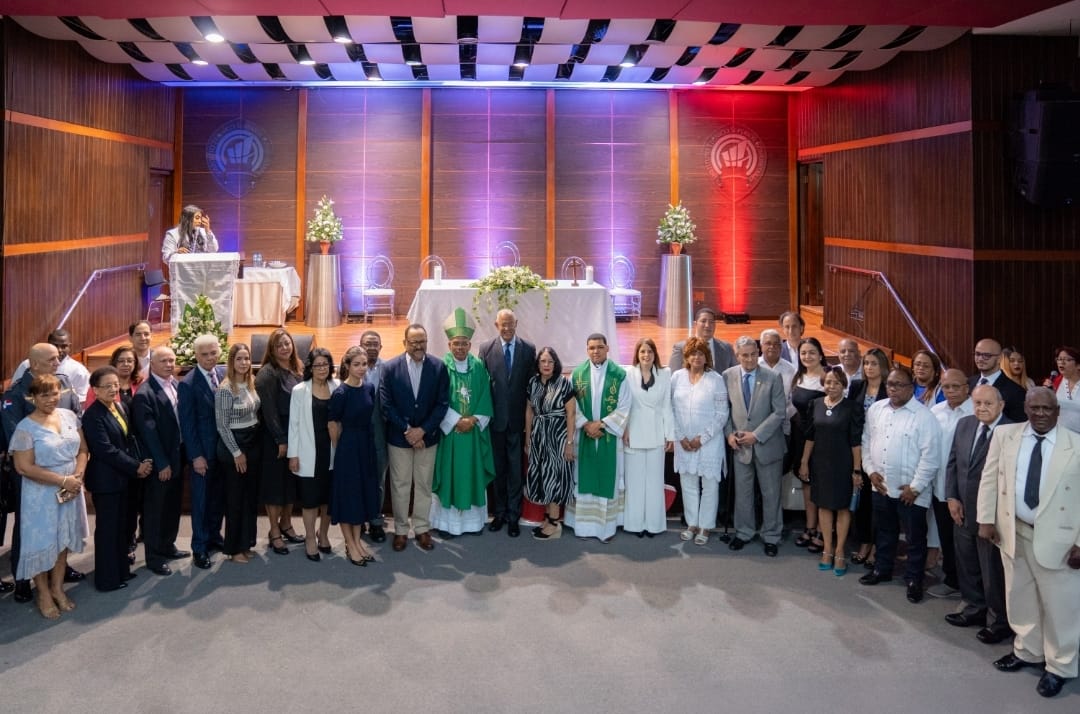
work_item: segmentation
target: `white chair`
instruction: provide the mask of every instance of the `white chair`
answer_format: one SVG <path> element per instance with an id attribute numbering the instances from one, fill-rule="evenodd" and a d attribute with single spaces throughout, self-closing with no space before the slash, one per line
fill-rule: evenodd
<path id="1" fill-rule="evenodd" d="M 168 283 L 162 270 L 146 270 L 144 274 L 144 283 L 150 293 L 156 288 L 158 293 L 149 300 L 146 320 L 152 327 L 156 324 L 160 326 L 165 320 L 166 310 L 171 304 L 171 296 L 163 290 Z"/>
<path id="2" fill-rule="evenodd" d="M 612 286 L 609 291 L 616 317 L 641 318 L 641 302 L 642 294 L 640 290 L 633 289 L 634 269 L 632 263 L 626 256 L 618 255 L 611 262 L 611 280 Z"/>
<path id="3" fill-rule="evenodd" d="M 497 244 L 494 248 L 490 256 L 490 262 L 492 269 L 502 267 L 512 267 L 520 265 L 520 254 L 516 245 L 510 241 L 504 241 Z"/>
<path id="4" fill-rule="evenodd" d="M 560 279 L 565 280 L 573 280 L 575 277 L 574 270 L 575 266 L 577 270 L 576 279 L 583 281 L 585 278 L 585 268 L 586 264 L 584 260 L 577 256 L 569 256 L 563 261 L 560 272 Z"/>
<path id="5" fill-rule="evenodd" d="M 440 266 L 443 278 L 448 278 L 445 261 L 437 255 L 429 255 L 421 260 L 419 268 L 419 277 L 421 281 L 434 277 L 431 273 L 433 266 Z"/>
<path id="6" fill-rule="evenodd" d="M 377 255 L 370 260 L 367 266 L 365 285 L 363 294 L 365 315 L 374 316 L 380 310 L 385 311 L 393 322 L 395 311 L 395 291 L 392 287 L 394 275 L 394 269 L 390 259 L 383 255 Z"/>

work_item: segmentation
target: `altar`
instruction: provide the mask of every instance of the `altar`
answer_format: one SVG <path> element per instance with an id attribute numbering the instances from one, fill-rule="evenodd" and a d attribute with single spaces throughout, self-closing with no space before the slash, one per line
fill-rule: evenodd
<path id="1" fill-rule="evenodd" d="M 587 284 L 581 280 L 576 287 L 568 280 L 552 281 L 549 289 L 550 309 L 545 319 L 546 308 L 543 290 L 531 290 L 518 296 L 518 304 L 514 311 L 518 321 L 518 335 L 536 345 L 537 349 L 547 345 L 554 348 L 567 371 L 586 359 L 586 345 L 588 334 L 601 333 L 607 337 L 611 355 L 617 358 L 618 352 L 615 314 L 607 288 L 599 283 Z M 441 324 L 457 306 L 473 314 L 473 301 L 478 289 L 467 287 L 472 280 L 442 280 L 437 284 L 430 278 L 421 283 L 408 312 L 408 322 L 424 325 L 428 333 L 428 352 L 441 359 L 450 348 Z M 497 336 L 494 324 L 498 308 L 495 295 L 490 295 L 493 308 L 488 307 L 488 294 L 481 298 L 477 329 L 472 338 L 472 353 L 476 352 L 480 344 Z"/>
<path id="2" fill-rule="evenodd" d="M 231 332 L 233 324 L 233 301 L 234 287 L 241 256 L 236 252 L 216 253 L 173 254 L 169 263 L 171 302 L 171 331 L 177 333 L 185 305 L 193 304 L 200 294 L 206 295 L 213 307 L 215 316 L 227 333 Z"/>

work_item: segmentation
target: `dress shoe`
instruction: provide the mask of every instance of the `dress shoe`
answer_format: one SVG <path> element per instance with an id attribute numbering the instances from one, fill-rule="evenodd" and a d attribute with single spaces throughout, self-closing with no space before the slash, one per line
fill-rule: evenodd
<path id="1" fill-rule="evenodd" d="M 65 571 L 64 582 L 67 583 L 76 583 L 85 579 L 85 574 L 76 570 L 69 566 L 67 566 Z"/>
<path id="2" fill-rule="evenodd" d="M 285 544 L 282 536 L 278 536 L 270 539 L 269 544 L 274 553 L 281 555 L 285 555 L 289 554 L 288 548 Z"/>
<path id="3" fill-rule="evenodd" d="M 15 586 L 13 582 L 4 581 L 0 581 L 0 593 L 5 593 L 13 591 Z"/>
<path id="4" fill-rule="evenodd" d="M 1041 677 L 1037 685 L 1036 691 L 1040 696 L 1048 698 L 1056 696 L 1061 690 L 1067 679 L 1047 671 Z"/>
<path id="5" fill-rule="evenodd" d="M 215 552 L 223 552 L 224 545 L 223 542 L 212 542 L 207 549 L 207 553 L 211 554 Z"/>
<path id="6" fill-rule="evenodd" d="M 778 554 L 778 545 L 774 543 L 765 543 L 764 546 L 764 552 L 766 556 L 771 557 L 776 557 Z"/>
<path id="7" fill-rule="evenodd" d="M 488 526 L 488 530 L 491 532 L 496 532 L 500 531 L 506 522 L 504 518 L 500 516 L 495 516 L 491 522 Z"/>
<path id="8" fill-rule="evenodd" d="M 148 566 L 148 569 L 152 572 L 160 576 L 168 576 L 172 574 L 172 571 L 168 564 L 162 563 L 161 565 L 155 566 Z"/>
<path id="9" fill-rule="evenodd" d="M 884 582 L 890 582 L 893 578 L 890 576 L 885 576 L 877 571 L 872 571 L 864 575 L 859 580 L 859 582 L 864 585 L 872 586 Z"/>
<path id="10" fill-rule="evenodd" d="M 941 582 L 926 589 L 926 594 L 936 598 L 959 598 L 959 590 L 944 582 Z"/>
<path id="11" fill-rule="evenodd" d="M 386 539 L 386 535 L 384 526 L 371 524 L 369 527 L 368 535 L 372 542 L 377 543 L 383 543 Z"/>
<path id="12" fill-rule="evenodd" d="M 514 538 L 519 537 L 521 532 L 519 523 L 516 521 L 509 521 L 507 528 L 508 536 Z"/>
<path id="13" fill-rule="evenodd" d="M 1043 662 L 1036 663 L 1023 660 L 1018 657 L 1013 653 L 1010 653 L 993 662 L 993 666 L 1000 671 L 1005 672 L 1013 672 L 1025 668 L 1040 668 L 1044 666 Z"/>
<path id="14" fill-rule="evenodd" d="M 104 588 L 100 587 L 96 588 L 100 592 L 111 592 L 127 588 L 129 584 L 125 581 L 124 581 L 114 586 Z"/>
<path id="15" fill-rule="evenodd" d="M 429 532 L 424 532 L 416 536 L 417 543 L 419 547 L 426 551 L 431 551 L 434 547 L 434 543 Z"/>
<path id="16" fill-rule="evenodd" d="M 206 553 L 195 553 L 193 557 L 193 564 L 200 569 L 210 569 L 212 564 L 208 554 Z"/>
<path id="17" fill-rule="evenodd" d="M 924 596 L 924 591 L 922 585 L 916 582 L 912 582 L 907 584 L 906 596 L 908 601 L 914 604 L 916 604 L 922 601 Z"/>
<path id="18" fill-rule="evenodd" d="M 724 531 L 717 536 L 718 541 L 725 543 L 730 543 L 733 537 L 728 533 Z"/>
<path id="19" fill-rule="evenodd" d="M 305 537 L 296 533 L 294 529 L 290 527 L 289 529 L 281 531 L 283 538 L 290 543 L 297 544 L 305 542 Z"/>
<path id="20" fill-rule="evenodd" d="M 190 556 L 192 552 L 174 548 L 170 553 L 166 553 L 163 557 L 170 560 L 182 559 Z"/>
<path id="21" fill-rule="evenodd" d="M 945 615 L 945 621 L 949 624 L 958 627 L 980 626 L 985 625 L 985 611 L 980 611 L 970 614 L 962 612 L 952 613 Z"/>
<path id="22" fill-rule="evenodd" d="M 328 545 L 324 546 L 318 544 L 317 549 L 320 553 L 328 555 L 332 553 L 332 546 Z M 385 540 L 385 536 L 384 534 L 383 540 Z"/>
<path id="23" fill-rule="evenodd" d="M 744 548 L 747 542 L 743 540 L 736 536 L 731 541 L 728 545 L 729 550 L 734 551 L 738 551 Z"/>
<path id="24" fill-rule="evenodd" d="M 406 548 L 407 544 L 407 536 L 403 535 L 395 535 L 392 544 L 392 549 L 396 552 L 401 552 Z"/>
<path id="25" fill-rule="evenodd" d="M 305 551 L 306 558 L 313 562 L 321 562 L 321 555 L 317 552 L 313 554 L 307 553 Z"/>
<path id="26" fill-rule="evenodd" d="M 997 644 L 1007 639 L 1014 637 L 1013 631 L 1007 627 L 985 627 L 976 632 L 976 638 L 981 642 L 992 645 Z"/>
<path id="27" fill-rule="evenodd" d="M 30 602 L 33 598 L 30 580 L 16 580 L 14 588 L 14 593 L 13 598 L 15 602 L 22 603 Z"/>

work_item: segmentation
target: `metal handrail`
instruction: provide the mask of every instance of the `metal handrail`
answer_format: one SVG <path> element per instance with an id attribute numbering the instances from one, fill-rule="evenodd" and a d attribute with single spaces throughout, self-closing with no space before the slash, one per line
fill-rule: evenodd
<path id="1" fill-rule="evenodd" d="M 67 310 L 66 310 L 55 329 L 59 330 L 64 326 L 92 283 L 107 274 L 119 272 L 124 272 L 132 270 L 145 271 L 146 267 L 146 263 L 139 263 L 94 270 L 87 279 Z"/>
<path id="2" fill-rule="evenodd" d="M 925 348 L 935 354 L 939 354 L 913 316 L 903 300 L 885 274 L 880 271 L 857 268 L 849 266 L 833 264 L 826 265 L 831 272 L 845 272 L 868 277 L 881 283 L 889 293 L 907 322 Z"/>

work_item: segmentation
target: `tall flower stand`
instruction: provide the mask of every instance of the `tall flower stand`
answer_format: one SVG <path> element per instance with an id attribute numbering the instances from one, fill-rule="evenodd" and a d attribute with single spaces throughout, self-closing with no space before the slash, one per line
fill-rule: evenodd
<path id="1" fill-rule="evenodd" d="M 673 327 L 690 328 L 693 320 L 691 256 L 683 254 L 666 254 L 661 256 L 661 274 L 659 290 L 658 325 L 662 327 Z"/>
<path id="2" fill-rule="evenodd" d="M 308 269 L 306 291 L 305 325 L 312 327 L 335 327 L 341 323 L 341 296 L 338 254 L 325 255 L 310 253 L 308 257 Z"/>

